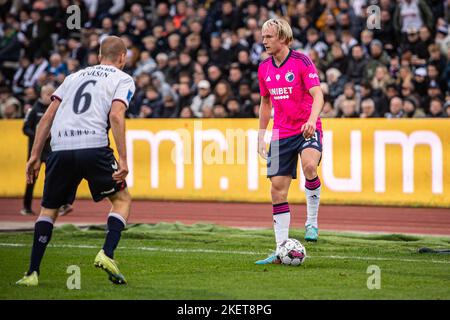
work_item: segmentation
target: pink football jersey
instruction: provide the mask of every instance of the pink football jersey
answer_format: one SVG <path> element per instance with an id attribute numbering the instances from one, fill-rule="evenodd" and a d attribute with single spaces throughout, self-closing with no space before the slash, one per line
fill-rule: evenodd
<path id="1" fill-rule="evenodd" d="M 273 140 L 281 139 L 300 134 L 302 125 L 308 121 L 311 111 L 313 99 L 309 92 L 310 88 L 320 85 L 320 80 L 315 67 L 310 58 L 303 54 L 290 49 L 289 55 L 278 68 L 271 57 L 261 62 L 258 69 L 258 77 L 261 96 L 270 96 L 274 111 Z M 319 117 L 316 124 L 316 129 L 322 134 L 321 121 Z"/>

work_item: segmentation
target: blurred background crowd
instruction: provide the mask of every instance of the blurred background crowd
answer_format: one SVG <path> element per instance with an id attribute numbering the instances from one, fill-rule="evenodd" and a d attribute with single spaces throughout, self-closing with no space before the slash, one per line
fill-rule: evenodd
<path id="1" fill-rule="evenodd" d="M 99 44 L 106 35 L 118 35 L 124 40 L 128 49 L 125 71 L 136 80 L 136 91 L 127 113 L 128 118 L 215 118 L 234 117 L 245 118 L 258 117 L 260 97 L 257 76 L 258 63 L 267 57 L 261 39 L 261 26 L 269 18 L 282 17 L 289 21 L 293 29 L 295 40 L 291 48 L 309 55 L 317 67 L 325 96 L 325 105 L 321 116 L 336 118 L 360 118 L 450 117 L 450 0 L 378 0 L 244 1 L 183 0 L 179 1 L 70 0 L 0 0 L 0 118 L 24 118 L 34 104 L 48 101 L 49 91 L 41 89 L 46 85 L 58 86 L 67 75 L 87 66 L 97 64 Z M 80 29 L 69 30 L 66 23 L 72 14 L 67 12 L 67 8 L 75 3 L 80 9 Z M 371 14 L 372 5 L 378 6 L 380 22 L 378 29 L 375 15 Z"/>

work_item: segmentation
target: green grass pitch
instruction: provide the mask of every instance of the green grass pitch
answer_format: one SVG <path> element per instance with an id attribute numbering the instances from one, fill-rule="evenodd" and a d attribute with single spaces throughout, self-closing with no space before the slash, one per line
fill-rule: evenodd
<path id="1" fill-rule="evenodd" d="M 416 253 L 419 247 L 450 248 L 450 238 L 400 235 L 368 235 L 344 233 L 321 232 L 318 243 L 304 243 L 302 230 L 292 230 L 290 236 L 305 244 L 308 256 L 304 264 L 299 267 L 277 265 L 259 266 L 254 264 L 255 260 L 265 257 L 273 247 L 273 230 L 243 230 L 206 224 L 187 225 L 162 223 L 155 225 L 130 225 L 124 233 L 116 253 L 119 266 L 129 282 L 127 286 L 118 286 L 108 282 L 106 272 L 93 267 L 93 260 L 104 241 L 104 229 L 100 227 L 91 227 L 86 230 L 81 230 L 71 225 L 66 225 L 55 230 L 41 267 L 40 285 L 36 288 L 16 287 L 15 282 L 21 277 L 28 266 L 32 236 L 32 232 L 10 233 L 0 233 L 0 299 L 239 299 L 450 299 L 450 255 L 424 254 Z M 68 290 L 66 283 L 70 275 L 66 269 L 71 265 L 77 265 L 81 271 L 81 290 Z M 369 290 L 367 283 L 372 274 L 366 272 L 371 265 L 379 266 L 381 288 Z"/>

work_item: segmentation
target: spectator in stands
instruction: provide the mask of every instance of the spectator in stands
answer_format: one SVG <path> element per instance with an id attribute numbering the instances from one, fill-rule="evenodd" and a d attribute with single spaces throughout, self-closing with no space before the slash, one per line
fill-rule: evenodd
<path id="1" fill-rule="evenodd" d="M 239 86 L 238 96 L 238 100 L 240 105 L 240 113 L 242 117 L 251 117 L 253 112 L 252 110 L 253 104 L 251 97 L 251 86 L 249 82 L 247 81 L 242 81 Z"/>
<path id="2" fill-rule="evenodd" d="M 425 0 L 400 0 L 398 5 L 396 7 L 393 17 L 394 27 L 397 32 L 403 34 L 407 33 L 407 30 L 413 29 L 418 30 L 424 25 L 430 29 L 432 28 L 433 22 L 433 16 L 431 11 Z"/>
<path id="3" fill-rule="evenodd" d="M 229 99 L 233 96 L 233 92 L 232 92 L 230 84 L 225 80 L 220 80 L 217 84 L 214 90 L 215 99 L 215 103 L 218 104 L 225 105 L 228 100 Z"/>
<path id="4" fill-rule="evenodd" d="M 341 117 L 341 116 L 343 112 L 343 102 L 349 100 L 353 101 L 354 102 L 354 106 L 355 112 L 356 112 L 360 111 L 356 108 L 360 105 L 360 100 L 359 96 L 356 91 L 353 82 L 349 82 L 345 84 L 344 88 L 344 92 L 335 100 L 334 107 L 337 113 L 337 117 Z M 349 116 L 352 113 L 348 113 Z"/>
<path id="5" fill-rule="evenodd" d="M 233 63 L 230 68 L 229 74 L 228 81 L 230 84 L 232 92 L 234 96 L 238 96 L 239 94 L 239 86 L 242 81 L 242 72 L 239 67 L 238 63 Z"/>
<path id="6" fill-rule="evenodd" d="M 32 22 L 28 27 L 25 33 L 25 49 L 27 53 L 31 60 L 38 55 L 47 59 L 52 49 L 52 37 L 51 39 L 52 28 L 51 19 L 48 15 L 44 17 L 43 11 L 37 9 L 33 9 L 30 15 Z"/>
<path id="7" fill-rule="evenodd" d="M 412 81 L 413 84 L 415 89 L 415 93 L 420 96 L 425 96 L 427 93 L 428 84 L 427 75 L 427 70 L 423 67 L 419 67 L 421 68 L 417 68 L 414 72 L 414 77 Z"/>
<path id="8" fill-rule="evenodd" d="M 38 95 L 35 87 L 29 87 L 24 90 L 24 94 L 22 99 L 23 103 L 23 115 L 26 115 L 28 111 L 34 104 L 38 98 Z"/>
<path id="9" fill-rule="evenodd" d="M 324 106 L 320 115 L 321 118 L 335 118 L 336 116 L 336 112 L 334 108 L 333 109 L 333 104 L 331 103 L 330 98 L 325 98 L 324 101 Z"/>
<path id="10" fill-rule="evenodd" d="M 193 95 L 190 87 L 189 82 L 181 82 L 180 80 L 180 83 L 178 87 L 178 99 L 177 106 L 179 110 L 181 110 L 185 107 L 187 106 L 189 107 L 192 103 Z"/>
<path id="11" fill-rule="evenodd" d="M 311 50 L 315 50 L 318 54 L 320 58 L 320 59 L 324 59 L 326 54 L 328 50 L 328 46 L 324 42 L 320 40 L 320 36 L 318 30 L 314 28 L 310 28 L 307 32 L 307 42 L 305 47 L 304 48 L 305 51 L 308 55 Z"/>
<path id="12" fill-rule="evenodd" d="M 201 38 L 199 34 L 191 33 L 186 37 L 185 42 L 185 47 L 188 52 L 190 55 L 192 60 L 196 60 L 198 53 L 201 48 Z"/>
<path id="13" fill-rule="evenodd" d="M 404 117 L 407 118 L 421 118 L 425 117 L 425 114 L 421 108 L 419 108 L 419 101 L 413 96 L 409 96 L 404 99 L 403 103 Z"/>
<path id="14" fill-rule="evenodd" d="M 241 106 L 238 99 L 233 97 L 227 101 L 226 110 L 227 108 L 228 113 L 228 117 L 233 118 L 240 118 L 245 117 L 245 116 L 241 110 Z"/>
<path id="15" fill-rule="evenodd" d="M 213 107 L 209 106 L 205 106 L 203 109 L 202 114 L 202 118 L 213 118 L 214 116 Z"/>
<path id="16" fill-rule="evenodd" d="M 351 52 L 351 57 L 348 66 L 347 71 L 347 75 L 348 79 L 356 84 L 360 84 L 363 78 L 367 63 L 367 61 L 364 56 L 364 52 L 361 45 L 357 44 L 352 47 Z"/>
<path id="17" fill-rule="evenodd" d="M 348 29 L 344 29 L 341 34 L 341 39 L 342 45 L 341 45 L 345 55 L 347 56 L 347 55 L 351 54 L 351 50 L 354 46 L 358 44 L 358 41 L 356 40 Z"/>
<path id="18" fill-rule="evenodd" d="M 376 67 L 375 71 L 371 85 L 374 90 L 379 90 L 383 92 L 385 91 L 388 84 L 393 83 L 393 82 L 388 72 L 388 70 L 386 66 L 382 64 L 381 64 L 377 67 Z"/>
<path id="19" fill-rule="evenodd" d="M 31 65 L 30 61 L 26 55 L 25 55 L 20 59 L 18 68 L 15 73 L 13 77 L 12 88 L 13 93 L 17 95 L 19 95 L 23 94 L 26 87 L 25 82 L 25 76 L 27 68 Z"/>
<path id="20" fill-rule="evenodd" d="M 444 107 L 445 113 L 448 118 L 450 118 L 450 100 L 449 100 L 445 103 Z"/>
<path id="21" fill-rule="evenodd" d="M 241 70 L 243 77 L 247 79 L 251 79 L 253 77 L 252 75 L 257 73 L 257 69 L 256 65 L 252 64 L 250 60 L 249 52 L 247 50 L 243 49 L 238 52 L 237 58 L 239 66 L 240 71 Z"/>
<path id="22" fill-rule="evenodd" d="M 386 53 L 383 49 L 383 44 L 378 40 L 376 39 L 371 42 L 369 47 L 370 49 L 370 57 L 369 61 L 366 66 L 365 80 L 370 80 L 375 76 L 375 72 L 378 67 L 385 67 L 387 73 L 387 66 L 389 63 L 389 58 Z"/>
<path id="23" fill-rule="evenodd" d="M 341 73 L 342 74 L 346 74 L 348 66 L 348 60 L 344 54 L 344 52 L 340 44 L 336 43 L 331 46 L 331 49 L 328 54 L 327 58 L 328 64 L 327 62 L 326 67 L 327 69 L 334 68 L 338 69 Z"/>
<path id="24" fill-rule="evenodd" d="M 11 119 L 20 118 L 21 116 L 20 108 L 21 106 L 20 101 L 12 95 L 12 92 L 6 87 L 1 87 L 0 90 L 0 118 L 5 119 Z"/>
<path id="25" fill-rule="evenodd" d="M 36 85 L 39 78 L 44 73 L 47 68 L 49 64 L 47 60 L 43 57 L 41 53 L 36 53 L 34 57 L 33 64 L 29 65 L 24 75 L 24 83 L 25 87 L 28 87 Z"/>
<path id="26" fill-rule="evenodd" d="M 403 101 L 400 97 L 396 96 L 398 97 L 393 97 L 390 101 L 390 111 L 387 113 L 385 115 L 386 118 L 402 118 L 404 114 L 403 105 Z"/>
<path id="27" fill-rule="evenodd" d="M 3 67 L 4 62 L 7 61 L 14 62 L 18 62 L 20 58 L 20 54 L 21 46 L 19 38 L 19 34 L 15 27 L 9 24 L 3 24 L 3 34 L 0 40 L 0 67 Z"/>
<path id="28" fill-rule="evenodd" d="M 215 102 L 215 100 L 214 95 L 209 92 L 211 88 L 210 84 L 207 80 L 203 80 L 199 82 L 198 87 L 198 93 L 193 99 L 191 106 L 194 116 L 198 118 L 202 118 L 203 116 L 203 110 L 206 106 L 212 108 Z"/>
<path id="29" fill-rule="evenodd" d="M 227 111 L 224 105 L 222 104 L 215 104 L 213 108 L 213 112 L 214 118 L 225 118 L 228 116 Z"/>
<path id="30" fill-rule="evenodd" d="M 165 81 L 165 78 L 163 73 L 159 71 L 156 71 L 152 73 L 152 84 L 160 94 L 164 97 L 171 95 L 175 100 L 176 99 L 176 95 L 169 84 Z"/>
<path id="31" fill-rule="evenodd" d="M 447 62 L 445 58 L 441 53 L 440 49 L 438 45 L 434 43 L 433 43 L 428 46 L 429 57 L 428 62 L 429 64 L 433 64 L 437 66 L 438 70 L 445 70 Z M 449 59 L 450 61 L 450 55 L 448 55 Z M 450 46 L 449 49 L 450 51 Z"/>
<path id="32" fill-rule="evenodd" d="M 394 27 L 390 10 L 381 8 L 381 24 L 383 27 L 379 29 L 375 29 L 374 32 L 375 38 L 379 39 L 384 45 L 384 47 L 389 53 L 394 52 L 398 42 L 397 41 L 396 33 Z"/>
<path id="33" fill-rule="evenodd" d="M 141 118 L 160 118 L 162 115 L 164 104 L 162 95 L 158 92 L 156 88 L 150 85 L 145 90 L 145 96 L 142 101 L 140 105 L 140 109 L 139 116 Z"/>
<path id="34" fill-rule="evenodd" d="M 208 68 L 207 73 L 207 77 L 211 87 L 214 91 L 214 89 L 217 84 L 217 83 L 223 79 L 223 74 L 219 67 L 216 65 L 210 65 Z"/>
<path id="35" fill-rule="evenodd" d="M 372 42 L 374 39 L 373 33 L 371 30 L 365 29 L 361 32 L 360 39 L 360 43 L 366 57 L 371 55 L 371 46 Z M 381 49 L 382 51 L 382 46 Z"/>
<path id="36" fill-rule="evenodd" d="M 370 98 L 367 98 L 363 100 L 362 99 L 360 111 L 361 110 L 359 117 L 362 118 L 379 118 L 380 116 L 377 111 L 376 108 L 374 100 Z"/>
<path id="37" fill-rule="evenodd" d="M 435 43 L 439 46 L 442 53 L 442 54 L 446 54 L 450 43 L 449 29 L 448 24 L 444 24 L 442 25 L 437 27 L 436 30 Z"/>
<path id="38" fill-rule="evenodd" d="M 173 96 L 171 95 L 165 95 L 163 99 L 163 109 L 161 114 L 161 118 L 178 118 L 179 116 L 180 111 Z"/>
<path id="39" fill-rule="evenodd" d="M 330 98 L 334 101 L 339 96 L 343 93 L 345 84 L 346 82 L 346 77 L 342 75 L 340 71 L 336 68 L 331 68 L 326 71 L 326 83 L 328 84 L 329 94 Z"/>
<path id="40" fill-rule="evenodd" d="M 430 82 L 435 81 L 438 85 L 442 93 L 447 91 L 447 84 L 445 80 L 441 78 L 439 69 L 438 69 L 437 65 L 431 63 L 427 65 L 427 72 L 428 78 Z"/>
<path id="41" fill-rule="evenodd" d="M 58 83 L 62 83 L 65 77 L 68 73 L 67 65 L 66 63 L 62 61 L 61 55 L 58 53 L 54 53 L 50 56 L 49 65 L 46 71 L 48 74 L 58 80 Z"/>
<path id="42" fill-rule="evenodd" d="M 195 72 L 195 65 L 191 58 L 191 57 L 187 50 L 182 52 L 179 55 L 179 73 L 183 73 L 192 74 Z"/>
<path id="43" fill-rule="evenodd" d="M 355 101 L 356 100 L 344 99 L 341 104 L 341 118 L 355 118 L 359 117 L 357 109 L 357 105 Z"/>
<path id="44" fill-rule="evenodd" d="M 142 51 L 140 54 L 140 58 L 136 65 L 136 68 L 133 73 L 133 76 L 136 77 L 145 72 L 146 73 L 151 73 L 157 68 L 157 64 L 156 63 L 150 55 L 148 51 Z"/>
<path id="45" fill-rule="evenodd" d="M 428 117 L 437 118 L 441 118 L 446 117 L 444 108 L 443 107 L 443 101 L 440 99 L 436 97 L 431 99 L 429 110 Z"/>
<path id="46" fill-rule="evenodd" d="M 211 36 L 209 55 L 211 63 L 218 66 L 221 70 L 226 70 L 228 64 L 229 64 L 231 56 L 229 51 L 223 48 L 222 45 L 221 39 L 219 34 L 215 33 Z"/>
<path id="47" fill-rule="evenodd" d="M 190 107 L 188 106 L 186 106 L 182 108 L 180 114 L 180 118 L 194 118 L 193 112 L 192 111 Z"/>
<path id="48" fill-rule="evenodd" d="M 422 99 L 422 103 L 425 111 L 428 115 L 429 113 L 431 101 L 434 98 L 438 98 L 442 100 L 443 96 L 438 83 L 437 82 L 433 80 L 434 81 L 430 81 L 427 92 L 427 95 Z"/>

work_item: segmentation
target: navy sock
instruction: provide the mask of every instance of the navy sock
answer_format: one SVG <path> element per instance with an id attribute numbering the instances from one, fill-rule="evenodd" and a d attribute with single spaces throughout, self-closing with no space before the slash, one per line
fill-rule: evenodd
<path id="1" fill-rule="evenodd" d="M 30 274 L 35 271 L 40 272 L 40 267 L 41 261 L 43 257 L 47 246 L 51 239 L 53 227 L 53 220 L 48 217 L 40 217 L 35 224 L 34 238 L 32 250 L 31 254 L 30 265 L 28 272 Z"/>
<path id="2" fill-rule="evenodd" d="M 111 213 L 108 218 L 107 225 L 107 233 L 103 249 L 106 255 L 112 259 L 114 258 L 114 252 L 120 240 L 122 231 L 125 227 L 125 220 L 119 214 Z"/>

